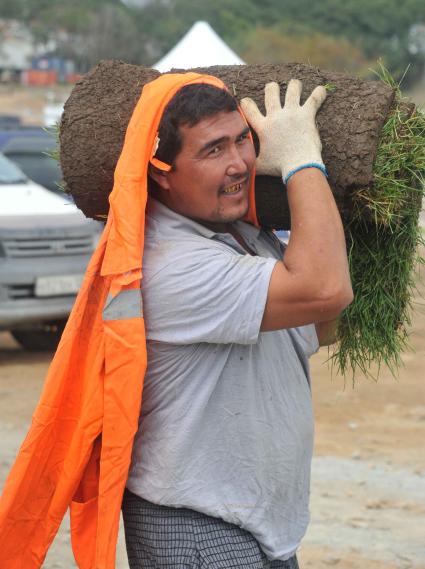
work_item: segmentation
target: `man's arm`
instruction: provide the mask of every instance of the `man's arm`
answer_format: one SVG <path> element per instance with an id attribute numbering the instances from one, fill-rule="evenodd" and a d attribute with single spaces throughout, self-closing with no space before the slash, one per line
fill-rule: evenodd
<path id="1" fill-rule="evenodd" d="M 290 178 L 287 185 L 288 199 L 291 212 L 291 235 L 282 261 L 276 264 L 271 277 L 261 330 L 267 331 L 329 321 L 338 317 L 341 312 L 352 300 L 352 292 L 349 274 L 344 234 L 340 217 L 331 191 L 323 173 L 314 168 L 300 170 Z"/>
<path id="2" fill-rule="evenodd" d="M 301 82 L 293 80 L 289 83 L 283 109 L 280 102 L 279 87 L 276 83 L 269 83 L 265 90 L 265 104 L 267 115 L 263 117 L 253 100 L 244 99 L 241 104 L 246 116 L 258 135 L 260 143 L 260 153 L 257 160 L 257 173 L 276 176 L 281 175 L 286 183 L 291 219 L 291 235 L 282 261 L 276 263 L 271 277 L 261 330 L 267 331 L 335 320 L 353 298 L 348 268 L 344 233 L 340 216 L 324 172 L 324 167 L 321 155 L 321 144 L 315 121 L 316 114 L 326 96 L 324 87 L 317 87 L 304 104 L 300 106 Z"/>

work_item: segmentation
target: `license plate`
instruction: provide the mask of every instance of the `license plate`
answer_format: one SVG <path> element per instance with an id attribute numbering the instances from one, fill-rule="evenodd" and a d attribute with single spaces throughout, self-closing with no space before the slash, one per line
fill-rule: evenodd
<path id="1" fill-rule="evenodd" d="M 69 294 L 74 294 L 78 293 L 80 287 L 83 279 L 83 275 L 62 275 L 58 276 L 40 277 L 36 279 L 35 288 L 35 295 L 38 297 L 59 296 Z"/>

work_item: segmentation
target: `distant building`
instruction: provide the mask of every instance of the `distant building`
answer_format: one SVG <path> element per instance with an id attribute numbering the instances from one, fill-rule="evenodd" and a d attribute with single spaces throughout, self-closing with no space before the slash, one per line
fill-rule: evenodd
<path id="1" fill-rule="evenodd" d="M 3 80 L 8 76 L 19 78 L 22 71 L 30 68 L 32 58 L 48 51 L 52 51 L 56 47 L 54 42 L 51 41 L 44 44 L 36 41 L 28 28 L 20 22 L 15 20 L 8 20 L 0 19 L 0 73 Z"/>
<path id="2" fill-rule="evenodd" d="M 26 85 L 41 85 L 45 86 L 69 82 L 69 77 L 75 77 L 75 63 L 70 59 L 65 59 L 52 54 L 46 54 L 31 58 L 31 64 L 30 69 L 25 70 L 22 75 L 22 82 Z"/>
<path id="3" fill-rule="evenodd" d="M 30 85 L 38 85 L 45 86 L 55 84 L 59 82 L 74 82 L 75 74 L 75 65 L 73 61 L 56 56 L 55 51 L 57 46 L 54 40 L 43 43 L 37 42 L 28 28 L 20 22 L 15 20 L 0 20 L 0 80 L 4 82 L 15 81 Z"/>

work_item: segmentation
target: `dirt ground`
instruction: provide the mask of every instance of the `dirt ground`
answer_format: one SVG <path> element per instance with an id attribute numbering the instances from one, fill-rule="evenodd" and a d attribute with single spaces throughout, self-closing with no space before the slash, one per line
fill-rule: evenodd
<path id="1" fill-rule="evenodd" d="M 312 471 L 311 524 L 299 554 L 302 568 L 324 569 L 333 566 L 344 569 L 425 569 L 425 358 L 425 286 L 423 282 L 419 284 L 422 296 L 416 298 L 411 338 L 412 351 L 403 356 L 404 365 L 397 381 L 388 373 L 383 373 L 378 383 L 362 378 L 354 386 L 337 376 L 332 377 L 326 362 L 328 350 L 324 349 L 311 359 L 316 420 L 316 444 Z M 0 488 L 28 426 L 52 354 L 23 352 L 7 333 L 0 333 Z M 75 568 L 69 543 L 69 529 L 65 521 L 44 564 L 44 569 Z M 127 567 L 121 531 L 117 568 L 123 569 Z"/>
<path id="2" fill-rule="evenodd" d="M 71 86 L 33 87 L 29 88 L 18 85 L 0 85 L 0 104 L 1 114 L 11 114 L 19 116 L 24 124 L 31 125 L 44 125 L 44 121 L 43 110 L 46 105 L 53 104 L 62 104 L 67 98 L 71 90 Z"/>

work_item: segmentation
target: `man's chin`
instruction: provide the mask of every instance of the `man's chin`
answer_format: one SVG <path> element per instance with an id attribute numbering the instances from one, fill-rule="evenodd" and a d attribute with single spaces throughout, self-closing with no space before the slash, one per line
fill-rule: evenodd
<path id="1" fill-rule="evenodd" d="M 247 216 L 249 210 L 249 206 L 247 206 L 240 215 L 235 216 L 232 220 L 232 222 L 234 222 L 242 220 Z"/>
<path id="2" fill-rule="evenodd" d="M 222 221 L 229 223 L 241 220 L 248 214 L 249 208 L 249 203 L 247 199 L 246 202 L 242 204 L 239 208 L 234 208 L 234 212 L 229 212 L 228 217 L 228 219 Z"/>
<path id="3" fill-rule="evenodd" d="M 188 216 L 202 224 L 215 230 L 219 226 L 223 226 L 244 219 L 249 210 L 249 203 L 248 199 L 243 199 L 240 204 L 235 204 L 231 207 L 219 207 L 211 216 Z M 224 231 L 226 228 L 222 228 L 218 231 Z"/>

